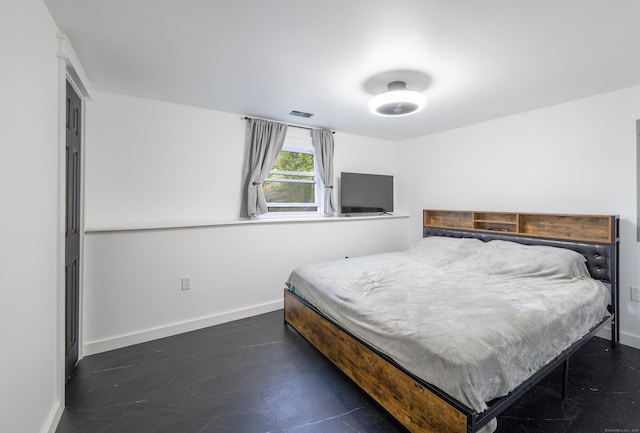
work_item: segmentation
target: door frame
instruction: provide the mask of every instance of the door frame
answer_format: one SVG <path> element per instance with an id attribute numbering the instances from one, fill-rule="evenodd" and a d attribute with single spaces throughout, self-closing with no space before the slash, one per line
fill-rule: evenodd
<path id="1" fill-rule="evenodd" d="M 58 212 L 57 217 L 57 279 L 56 283 L 57 295 L 57 319 L 56 346 L 57 350 L 56 381 L 56 392 L 58 400 L 57 419 L 61 417 L 65 404 L 65 287 L 65 230 L 66 208 L 66 89 L 67 81 L 73 86 L 81 99 L 81 145 L 82 151 L 80 157 L 81 162 L 80 185 L 80 217 L 79 222 L 80 236 L 79 302 L 80 310 L 79 317 L 78 360 L 83 358 L 83 319 L 84 253 L 84 198 L 86 121 L 86 103 L 91 100 L 89 91 L 90 83 L 68 38 L 62 34 L 58 34 L 58 107 L 57 172 L 58 176 L 57 193 Z"/>

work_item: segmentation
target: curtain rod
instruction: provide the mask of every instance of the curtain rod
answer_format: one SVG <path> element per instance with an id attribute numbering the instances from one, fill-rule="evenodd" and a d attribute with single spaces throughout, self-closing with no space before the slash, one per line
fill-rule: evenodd
<path id="1" fill-rule="evenodd" d="M 283 123 L 291 127 L 299 128 L 304 129 L 310 130 L 319 129 L 324 129 L 322 128 L 317 128 L 299 125 L 283 122 L 263 118 L 255 117 L 244 116 L 243 119 L 245 120 L 258 119 L 271 121 Z M 334 134 L 335 134 L 335 131 L 330 131 Z"/>

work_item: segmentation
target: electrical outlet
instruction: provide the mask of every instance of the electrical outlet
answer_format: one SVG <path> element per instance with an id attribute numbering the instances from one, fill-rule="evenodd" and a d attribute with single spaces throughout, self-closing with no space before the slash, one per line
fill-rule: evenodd
<path id="1" fill-rule="evenodd" d="M 185 291 L 187 290 L 191 290 L 191 277 L 189 276 L 185 276 L 181 277 L 181 290 Z"/>
<path id="2" fill-rule="evenodd" d="M 640 302 L 640 288 L 635 287 L 631 287 L 631 301 L 635 301 Z"/>

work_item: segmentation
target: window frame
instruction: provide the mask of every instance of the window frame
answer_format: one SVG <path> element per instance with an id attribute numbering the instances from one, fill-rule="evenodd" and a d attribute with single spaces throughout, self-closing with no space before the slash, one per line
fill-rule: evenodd
<path id="1" fill-rule="evenodd" d="M 311 140 L 311 135 L 309 130 L 304 130 L 307 134 L 301 134 L 296 131 L 302 128 L 295 128 L 293 132 L 291 126 L 288 130 L 281 152 L 291 152 L 312 154 L 314 163 L 314 172 L 298 172 L 280 171 L 272 168 L 263 182 L 263 185 L 269 182 L 274 182 L 268 179 L 273 174 L 290 174 L 304 176 L 313 176 L 314 191 L 315 199 L 315 203 L 281 203 L 267 202 L 268 212 L 262 216 L 273 217 L 306 216 L 316 216 L 322 214 L 322 209 L 324 186 L 320 177 L 318 168 L 316 152 Z M 283 208 L 285 207 L 316 207 L 315 211 L 293 210 L 279 211 L 269 209 L 273 208 Z M 280 180 L 281 182 L 304 183 L 312 183 L 308 182 L 291 180 Z"/>

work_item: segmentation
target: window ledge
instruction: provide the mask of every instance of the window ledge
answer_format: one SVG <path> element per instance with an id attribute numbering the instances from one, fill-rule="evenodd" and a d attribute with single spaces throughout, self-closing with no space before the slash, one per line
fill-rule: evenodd
<path id="1" fill-rule="evenodd" d="M 261 217 L 228 221 L 183 222 L 160 224 L 148 224 L 113 226 L 100 226 L 98 225 L 85 227 L 85 233 L 119 232 L 140 231 L 174 230 L 181 229 L 231 226 L 255 224 L 283 224 L 336 222 L 389 219 L 408 218 L 408 214 L 395 213 L 390 215 L 333 216 L 315 216 Z"/>

